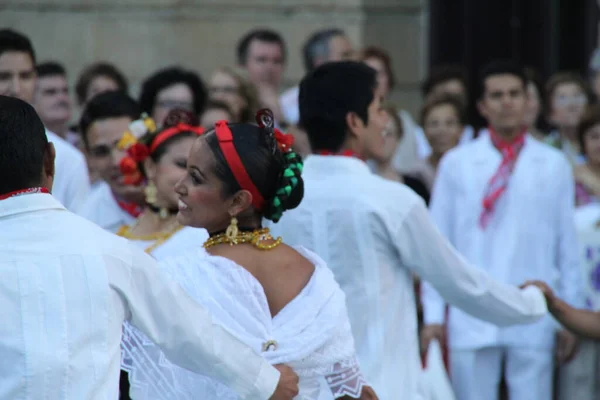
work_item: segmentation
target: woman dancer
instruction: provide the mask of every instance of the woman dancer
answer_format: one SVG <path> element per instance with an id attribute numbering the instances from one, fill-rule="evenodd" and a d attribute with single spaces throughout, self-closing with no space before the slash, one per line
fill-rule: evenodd
<path id="1" fill-rule="evenodd" d="M 177 199 L 174 189 L 175 184 L 185 175 L 187 155 L 193 142 L 203 131 L 194 114 L 181 110 L 173 110 L 166 116 L 164 129 L 157 131 L 153 120 L 147 117 L 134 121 L 117 145 L 119 149 L 127 152 L 127 156 L 121 161 L 121 170 L 131 184 L 137 184 L 141 180 L 146 180 L 146 207 L 131 226 L 123 225 L 116 234 L 130 240 L 157 259 L 161 259 L 197 245 L 205 240 L 209 236 L 204 229 L 184 227 L 176 221 Z M 120 400 L 129 400 L 129 377 L 124 369 L 121 373 L 120 388 Z"/>
<path id="2" fill-rule="evenodd" d="M 247 124 L 228 124 L 223 120 L 193 144 L 188 161 L 188 173 L 176 187 L 179 198 L 178 220 L 184 225 L 205 227 L 211 235 L 203 247 L 161 263 L 164 270 L 181 284 L 193 298 L 210 309 L 223 326 L 273 363 L 286 363 L 300 375 L 300 399 L 325 399 L 344 398 L 377 399 L 376 395 L 363 379 L 354 352 L 354 346 L 345 306 L 345 297 L 324 262 L 306 249 L 289 247 L 271 236 L 268 229 L 260 228 L 263 218 L 277 222 L 285 210 L 295 208 L 303 198 L 302 161 L 291 148 L 291 137 L 273 129 L 273 117 L 269 110 L 261 110 L 257 116 L 259 126 Z M 236 395 L 220 383 L 177 367 L 168 362 L 156 346 L 149 342 L 138 332 L 132 331 L 127 334 L 126 357 L 132 360 L 130 366 L 134 398 L 221 399 L 235 399 Z"/>
<path id="3" fill-rule="evenodd" d="M 165 127 L 159 131 L 153 131 L 154 124 L 147 118 L 133 122 L 117 146 L 127 151 L 127 156 L 121 161 L 121 170 L 130 184 L 137 184 L 141 180 L 146 180 L 146 207 L 131 226 L 122 226 L 116 234 L 131 240 L 157 259 L 177 254 L 185 248 L 193 247 L 205 240 L 209 234 L 203 229 L 184 227 L 177 221 L 177 196 L 174 189 L 175 185 L 186 173 L 187 155 L 195 139 L 204 132 L 194 114 L 181 110 L 172 110 L 165 119 Z M 139 140 L 134 137 L 140 133 L 139 127 L 146 127 L 146 133 Z"/>

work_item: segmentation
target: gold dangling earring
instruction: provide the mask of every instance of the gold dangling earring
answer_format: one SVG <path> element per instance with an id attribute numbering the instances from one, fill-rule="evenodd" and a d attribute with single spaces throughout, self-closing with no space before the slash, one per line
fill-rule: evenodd
<path id="1" fill-rule="evenodd" d="M 227 229 L 225 233 L 225 235 L 231 245 L 236 244 L 237 244 L 238 228 L 238 223 L 237 218 L 232 216 L 230 224 Z"/>
<path id="2" fill-rule="evenodd" d="M 146 202 L 151 205 L 153 205 L 157 200 L 157 189 L 153 181 L 149 181 L 147 185 L 144 190 L 145 198 Z"/>

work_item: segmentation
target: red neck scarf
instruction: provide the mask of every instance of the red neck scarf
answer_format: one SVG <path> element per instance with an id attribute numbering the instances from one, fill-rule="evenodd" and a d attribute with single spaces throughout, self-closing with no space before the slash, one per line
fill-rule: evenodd
<path id="1" fill-rule="evenodd" d="M 479 222 L 482 229 L 486 228 L 493 214 L 495 204 L 506 190 L 511 176 L 519 155 L 525 143 L 525 136 L 526 130 L 522 131 L 519 135 L 509 142 L 506 141 L 502 138 L 490 127 L 488 130 L 492 143 L 500 152 L 502 156 L 502 160 L 500 165 L 497 170 L 488 183 L 482 203 L 483 207 Z"/>
<path id="2" fill-rule="evenodd" d="M 326 150 L 318 150 L 313 153 L 317 155 L 328 156 L 337 156 L 352 157 L 357 158 L 363 161 L 365 161 L 364 157 L 361 156 L 357 153 L 351 150 L 345 150 L 338 152 L 337 153 L 332 151 Z"/>
<path id="3" fill-rule="evenodd" d="M 48 189 L 41 187 L 33 187 L 35 188 L 30 188 L 18 190 L 7 193 L 0 195 L 0 200 L 4 200 L 9 198 L 16 197 L 23 195 L 35 193 L 43 193 L 48 194 L 50 193 Z"/>

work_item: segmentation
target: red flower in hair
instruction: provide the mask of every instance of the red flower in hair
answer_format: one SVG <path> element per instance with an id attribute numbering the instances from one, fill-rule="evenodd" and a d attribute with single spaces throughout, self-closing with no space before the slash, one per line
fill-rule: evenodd
<path id="1" fill-rule="evenodd" d="M 137 172 L 139 172 L 138 170 L 136 161 L 133 158 L 126 156 L 120 162 L 119 166 L 122 174 L 126 176 L 131 175 Z"/>
<path id="2" fill-rule="evenodd" d="M 278 144 L 279 149 L 284 152 L 290 150 L 294 142 L 295 138 L 292 134 L 286 134 L 280 131 L 279 129 L 275 128 L 274 131 L 274 135 L 276 140 Z"/>
<path id="3" fill-rule="evenodd" d="M 139 185 L 143 182 L 143 178 L 142 174 L 138 171 L 137 171 L 132 174 L 124 176 L 124 184 L 129 185 L 133 185 L 135 186 Z"/>
<path id="4" fill-rule="evenodd" d="M 149 155 L 149 150 L 147 146 L 143 144 L 138 142 L 128 148 L 127 153 L 131 159 L 132 159 L 136 162 L 141 162 L 145 160 Z"/>

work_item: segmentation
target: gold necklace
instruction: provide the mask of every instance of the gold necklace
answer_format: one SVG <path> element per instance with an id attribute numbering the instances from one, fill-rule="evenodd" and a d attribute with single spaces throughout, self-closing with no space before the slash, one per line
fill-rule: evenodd
<path id="1" fill-rule="evenodd" d="M 126 225 L 122 226 L 116 234 L 119 236 L 126 238 L 130 240 L 149 241 L 155 241 L 151 245 L 144 250 L 146 253 L 151 254 L 154 250 L 165 242 L 169 239 L 176 233 L 184 227 L 176 221 L 171 228 L 165 231 L 162 231 L 144 235 L 135 235 L 131 233 L 138 225 L 141 218 L 141 215 L 131 227 Z"/>
<path id="2" fill-rule="evenodd" d="M 248 232 L 240 232 L 233 238 L 229 238 L 226 233 L 223 233 L 209 237 L 202 246 L 207 249 L 216 245 L 226 243 L 233 245 L 248 243 L 261 250 L 270 250 L 278 246 L 282 243 L 282 238 L 278 237 L 273 243 L 267 244 L 261 243 L 263 242 L 273 240 L 273 238 L 268 227 Z"/>

